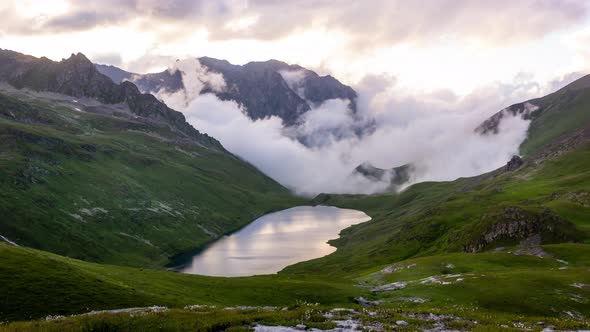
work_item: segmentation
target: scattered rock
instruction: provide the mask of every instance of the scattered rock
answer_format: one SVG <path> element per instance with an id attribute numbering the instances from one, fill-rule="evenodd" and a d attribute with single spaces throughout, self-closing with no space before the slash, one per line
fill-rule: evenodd
<path id="1" fill-rule="evenodd" d="M 375 287 L 370 290 L 373 292 L 382 292 L 395 290 L 405 288 L 407 284 L 406 282 L 393 282 L 395 283 L 386 284 L 381 286 Z"/>
<path id="2" fill-rule="evenodd" d="M 409 269 L 413 267 L 417 266 L 416 262 L 408 265 L 396 265 L 390 266 L 385 268 L 380 271 L 383 274 L 388 274 L 405 269 Z"/>
<path id="3" fill-rule="evenodd" d="M 410 325 L 405 321 L 401 320 L 397 320 L 396 323 L 396 325 L 403 326 L 405 326 Z"/>
<path id="4" fill-rule="evenodd" d="M 428 302 L 428 300 L 417 297 L 401 297 L 397 299 L 397 300 L 405 302 L 418 303 L 424 303 Z"/>
<path id="5" fill-rule="evenodd" d="M 376 306 L 382 303 L 384 301 L 378 300 L 373 300 L 375 301 L 368 300 L 363 297 L 360 297 L 355 299 L 355 302 L 364 307 Z"/>
<path id="6" fill-rule="evenodd" d="M 521 167 L 524 163 L 524 162 L 520 156 L 514 155 L 508 162 L 505 167 L 505 170 L 509 172 L 512 171 L 516 170 Z"/>

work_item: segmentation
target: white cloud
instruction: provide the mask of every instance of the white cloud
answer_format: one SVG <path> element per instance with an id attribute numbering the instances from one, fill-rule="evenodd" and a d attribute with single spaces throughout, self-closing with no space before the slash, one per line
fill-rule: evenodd
<path id="1" fill-rule="evenodd" d="M 517 117 L 502 123 L 499 136 L 481 136 L 473 131 L 478 124 L 501 107 L 489 102 L 490 91 L 484 89 L 461 99 L 443 90 L 420 96 L 407 95 L 402 89 L 396 88 L 395 80 L 381 77 L 368 77 L 358 89 L 361 102 L 359 106 L 360 119 L 352 115 L 346 102 L 341 100 L 329 100 L 306 114 L 300 127 L 295 129 L 299 135 L 307 137 L 313 145 L 309 147 L 292 138 L 292 133 L 283 128 L 281 120 L 275 117 L 256 121 L 249 119 L 235 102 L 220 100 L 212 94 L 159 94 L 170 106 L 184 112 L 189 122 L 198 129 L 219 139 L 228 150 L 242 157 L 276 180 L 302 194 L 312 195 L 322 192 L 349 193 L 369 193 L 384 190 L 388 183 L 374 183 L 362 177 L 351 176 L 353 169 L 366 160 L 379 167 L 387 168 L 413 162 L 418 169 L 414 181 L 451 180 L 458 177 L 476 175 L 503 166 L 518 150 L 518 146 L 525 138 L 528 122 Z M 505 102 L 515 97 L 509 93 L 530 82 L 520 80 L 509 90 L 503 84 L 490 87 L 496 99 Z M 194 75 L 183 75 L 185 86 L 201 86 L 208 72 L 200 70 Z M 377 125 L 373 132 L 361 137 L 351 134 L 356 124 L 364 122 Z"/>

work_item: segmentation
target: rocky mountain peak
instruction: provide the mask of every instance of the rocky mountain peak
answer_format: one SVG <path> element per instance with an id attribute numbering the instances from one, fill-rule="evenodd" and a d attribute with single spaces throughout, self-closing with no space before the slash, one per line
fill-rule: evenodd
<path id="1" fill-rule="evenodd" d="M 53 92 L 79 98 L 91 98 L 106 104 L 126 104 L 131 112 L 154 125 L 165 126 L 191 140 L 219 149 L 223 149 L 220 143 L 208 136 L 199 132 L 186 122 L 183 114 L 169 108 L 152 95 L 142 93 L 134 83 L 125 81 L 120 84 L 116 84 L 108 77 L 100 72 L 94 64 L 82 53 L 73 54 L 68 58 L 56 63 L 48 59 L 41 59 L 10 51 L 0 51 L 0 81 L 4 81 L 18 89 L 27 88 L 31 90 Z"/>
<path id="2" fill-rule="evenodd" d="M 258 61 L 250 62 L 244 65 L 235 65 L 225 60 L 208 57 L 201 57 L 196 60 L 209 71 L 221 74 L 226 84 L 226 88 L 222 91 L 215 91 L 206 88 L 200 93 L 213 93 L 222 100 L 232 100 L 243 106 L 247 114 L 251 119 L 256 120 L 276 116 L 282 119 L 284 124 L 288 126 L 296 125 L 303 114 L 309 111 L 316 105 L 330 99 L 348 99 L 354 114 L 356 110 L 356 102 L 357 94 L 352 88 L 343 84 L 331 76 L 321 76 L 314 72 L 297 65 L 291 65 L 278 60 Z M 139 75 L 126 72 L 110 66 L 97 65 L 98 71 L 112 78 L 116 83 L 125 79 L 132 80 L 142 92 L 153 93 L 163 90 L 174 92 L 185 88 L 182 80 L 182 76 L 179 71 L 171 72 L 167 70 L 157 73 Z M 291 78 L 288 73 L 298 73 Z"/>

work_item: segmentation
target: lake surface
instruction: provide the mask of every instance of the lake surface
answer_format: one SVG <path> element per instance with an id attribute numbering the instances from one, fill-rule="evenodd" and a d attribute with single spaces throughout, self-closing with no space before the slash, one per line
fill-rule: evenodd
<path id="1" fill-rule="evenodd" d="M 370 220 L 369 216 L 360 211 L 324 206 L 301 206 L 264 215 L 235 233 L 220 239 L 195 256 L 180 272 L 192 274 L 215 276 L 246 276 L 276 273 L 291 264 L 325 256 L 333 252 L 337 249 L 327 244 L 328 240 L 337 238 L 340 231 L 352 225 Z"/>

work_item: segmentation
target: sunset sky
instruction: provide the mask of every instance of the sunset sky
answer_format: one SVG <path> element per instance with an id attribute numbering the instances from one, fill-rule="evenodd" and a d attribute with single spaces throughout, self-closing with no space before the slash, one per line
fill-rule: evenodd
<path id="1" fill-rule="evenodd" d="M 38 56 L 46 56 L 57 61 L 73 52 L 82 52 L 95 62 L 112 64 L 136 72 L 160 71 L 176 59 L 207 55 L 228 60 L 237 64 L 273 58 L 305 66 L 324 74 L 330 74 L 353 86 L 368 74 L 386 74 L 400 87 L 418 93 L 432 92 L 464 95 L 490 83 L 527 84 L 526 88 L 542 90 L 576 78 L 590 67 L 590 25 L 588 0 L 445 0 L 423 1 L 370 0 L 358 1 L 316 0 L 272 1 L 266 0 L 176 1 L 172 0 L 10 0 L 0 2 L 0 47 Z"/>

